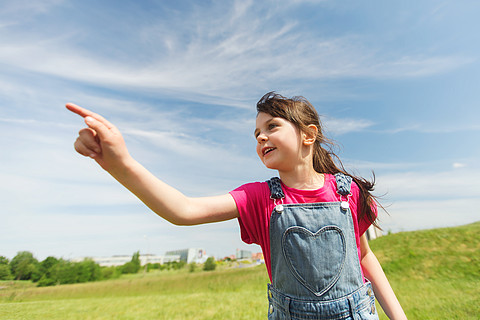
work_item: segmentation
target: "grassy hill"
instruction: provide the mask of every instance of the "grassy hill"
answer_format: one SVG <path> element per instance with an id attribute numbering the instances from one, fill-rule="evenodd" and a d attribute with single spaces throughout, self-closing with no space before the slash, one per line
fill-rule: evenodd
<path id="1" fill-rule="evenodd" d="M 453 228 L 445 228 L 393 234 L 371 241 L 370 246 L 377 256 L 408 316 L 412 319 L 480 319 L 480 222 Z"/>
<path id="2" fill-rule="evenodd" d="M 265 319 L 267 310 L 266 293 L 267 274 L 264 266 L 249 268 L 226 268 L 210 272 L 198 271 L 190 274 L 187 269 L 175 272 L 161 272 L 135 275 L 109 281 L 42 288 L 37 288 L 28 282 L 0 282 L 0 319 L 223 319 Z M 397 295 L 410 319 L 478 319 L 480 312 L 480 222 L 460 227 L 392 234 L 372 241 L 370 245 L 382 264 Z M 381 319 L 387 318 L 381 314 Z"/>

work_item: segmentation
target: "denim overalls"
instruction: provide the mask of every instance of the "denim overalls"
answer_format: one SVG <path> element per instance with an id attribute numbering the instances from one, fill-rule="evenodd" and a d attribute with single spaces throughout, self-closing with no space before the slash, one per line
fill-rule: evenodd
<path id="1" fill-rule="evenodd" d="M 269 302 L 268 319 L 378 319 L 375 308 L 375 299 L 369 282 L 364 284 L 357 249 L 352 216 L 348 204 L 352 178 L 342 174 L 336 174 L 337 191 L 340 201 L 336 202 L 292 204 L 281 204 L 284 195 L 279 178 L 272 178 L 268 182 L 272 198 L 276 205 L 270 217 L 270 239 L 272 284 L 268 284 L 268 296 Z"/>

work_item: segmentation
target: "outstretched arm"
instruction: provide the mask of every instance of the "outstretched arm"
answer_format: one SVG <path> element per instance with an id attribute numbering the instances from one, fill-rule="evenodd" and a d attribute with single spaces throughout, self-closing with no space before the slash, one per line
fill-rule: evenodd
<path id="1" fill-rule="evenodd" d="M 370 248 L 365 234 L 360 238 L 361 256 L 362 254 L 361 264 L 365 273 L 366 278 L 372 283 L 375 295 L 386 315 L 391 319 L 407 319 L 407 318 L 393 290 L 390 285 L 388 280 L 378 260 Z"/>
<path id="2" fill-rule="evenodd" d="M 74 104 L 67 103 L 67 109 L 83 117 L 88 127 L 80 130 L 79 135 L 74 145 L 77 152 L 81 154 L 92 158 L 118 181 L 134 194 L 152 210 L 160 216 L 177 225 L 192 225 L 226 220 L 238 217 L 238 212 L 235 202 L 230 194 L 212 197 L 195 198 L 187 197 L 177 190 L 158 179 L 130 156 L 122 135 L 116 127 L 101 116 Z"/>

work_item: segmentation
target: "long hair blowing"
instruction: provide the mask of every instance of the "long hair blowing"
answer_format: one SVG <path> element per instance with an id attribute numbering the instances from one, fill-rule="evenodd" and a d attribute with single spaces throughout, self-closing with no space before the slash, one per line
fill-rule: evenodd
<path id="1" fill-rule="evenodd" d="M 279 117 L 287 120 L 294 124 L 301 131 L 306 132 L 309 130 L 308 126 L 312 124 L 319 128 L 314 146 L 313 161 L 314 170 L 319 173 L 326 173 L 331 174 L 342 173 L 352 177 L 353 181 L 358 185 L 360 192 L 358 221 L 365 218 L 379 228 L 376 222 L 376 216 L 372 207 L 375 201 L 381 207 L 376 198 L 370 193 L 374 190 L 375 176 L 373 173 L 373 180 L 369 181 L 361 177 L 355 176 L 347 172 L 344 167 L 342 162 L 333 150 L 336 146 L 334 142 L 323 135 L 323 127 L 320 122 L 319 117 L 317 112 L 311 103 L 303 97 L 299 96 L 288 98 L 274 92 L 269 92 L 260 99 L 257 104 L 257 114 L 261 112 L 266 113 L 274 117 Z"/>

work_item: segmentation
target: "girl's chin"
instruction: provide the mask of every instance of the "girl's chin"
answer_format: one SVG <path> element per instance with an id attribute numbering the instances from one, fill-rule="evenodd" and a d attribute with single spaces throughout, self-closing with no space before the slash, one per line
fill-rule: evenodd
<path id="1" fill-rule="evenodd" d="M 278 170 L 278 167 L 274 162 L 270 161 L 265 161 L 263 162 L 266 168 L 274 170 Z"/>

